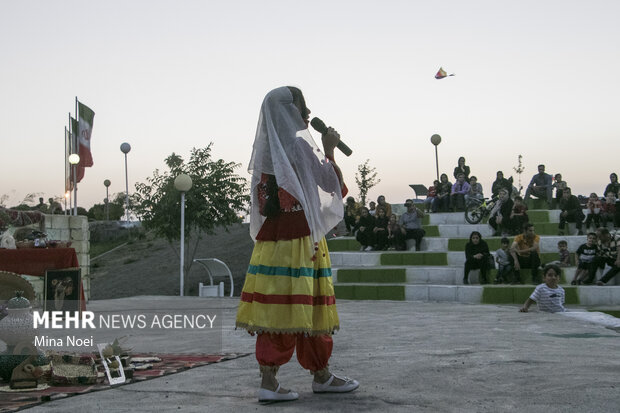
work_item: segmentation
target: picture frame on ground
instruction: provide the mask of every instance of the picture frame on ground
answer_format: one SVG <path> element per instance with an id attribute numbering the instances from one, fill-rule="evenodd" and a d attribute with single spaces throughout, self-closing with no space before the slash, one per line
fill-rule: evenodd
<path id="1" fill-rule="evenodd" d="M 81 309 L 82 307 L 80 290 L 81 282 L 81 268 L 69 268 L 63 269 L 46 270 L 45 277 L 44 306 L 43 304 L 44 311 L 60 311 L 79 312 L 81 318 Z"/>

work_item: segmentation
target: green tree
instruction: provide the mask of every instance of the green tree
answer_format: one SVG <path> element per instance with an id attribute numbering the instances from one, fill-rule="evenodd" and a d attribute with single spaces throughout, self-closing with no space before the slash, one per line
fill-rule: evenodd
<path id="1" fill-rule="evenodd" d="M 380 179 L 377 179 L 377 175 L 376 168 L 369 166 L 369 158 L 362 164 L 358 165 L 358 172 L 355 176 L 355 180 L 359 190 L 359 196 L 361 205 L 366 205 L 366 197 L 370 189 L 375 186 L 380 182 Z"/>
<path id="2" fill-rule="evenodd" d="M 119 192 L 112 196 L 108 204 L 109 212 L 109 219 L 113 221 L 121 220 L 121 219 L 125 214 L 125 200 L 126 194 Z M 105 203 L 100 203 L 92 206 L 88 211 L 88 218 L 90 219 L 99 221 L 106 220 L 106 207 Z M 132 205 L 132 201 L 130 196 L 130 205 Z"/>
<path id="3" fill-rule="evenodd" d="M 192 180 L 192 186 L 185 196 L 186 205 L 185 214 L 185 236 L 187 244 L 185 263 L 185 274 L 189 273 L 198 244 L 205 234 L 214 234 L 216 227 L 227 227 L 232 224 L 240 222 L 239 213 L 246 209 L 249 198 L 246 179 L 237 175 L 234 171 L 240 164 L 211 159 L 212 142 L 205 148 L 192 148 L 188 163 L 182 157 L 173 153 L 164 160 L 169 170 L 162 173 L 157 169 L 144 183 L 137 183 L 133 203 L 132 210 L 142 221 L 145 229 L 152 231 L 157 236 L 166 239 L 175 252 L 179 253 L 175 241 L 180 240 L 180 194 L 174 187 L 174 179 L 181 174 L 188 174 Z"/>

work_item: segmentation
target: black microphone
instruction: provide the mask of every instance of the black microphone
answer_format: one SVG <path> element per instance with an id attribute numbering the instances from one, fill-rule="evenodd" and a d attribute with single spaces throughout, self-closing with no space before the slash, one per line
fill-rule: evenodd
<path id="1" fill-rule="evenodd" d="M 322 134 L 327 134 L 328 128 L 322 120 L 315 116 L 310 123 L 313 128 L 318 132 Z M 341 139 L 336 146 L 344 155 L 349 156 L 352 154 L 352 151 Z"/>

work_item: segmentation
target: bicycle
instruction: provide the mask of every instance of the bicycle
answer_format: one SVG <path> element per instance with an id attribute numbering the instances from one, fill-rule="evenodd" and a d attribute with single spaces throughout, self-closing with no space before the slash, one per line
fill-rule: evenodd
<path id="1" fill-rule="evenodd" d="M 491 212 L 497 201 L 496 197 L 492 199 L 485 198 L 482 200 L 476 198 L 472 198 L 466 207 L 465 212 L 465 219 L 468 223 L 473 224 L 477 224 L 483 220 L 484 218 L 489 216 Z"/>

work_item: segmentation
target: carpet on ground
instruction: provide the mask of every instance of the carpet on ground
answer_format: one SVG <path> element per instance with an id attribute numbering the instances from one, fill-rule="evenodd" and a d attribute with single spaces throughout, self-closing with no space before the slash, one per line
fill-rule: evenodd
<path id="1" fill-rule="evenodd" d="M 13 412 L 32 407 L 50 401 L 92 392 L 99 391 L 152 379 L 177 373 L 193 368 L 234 359 L 246 356 L 251 353 L 230 353 L 217 355 L 195 354 L 132 354 L 132 357 L 156 357 L 162 361 L 152 363 L 152 368 L 144 370 L 134 370 L 132 378 L 127 380 L 124 384 L 112 386 L 101 376 L 96 383 L 91 385 L 71 385 L 61 386 L 45 384 L 40 384 L 36 389 L 18 390 L 11 390 L 8 384 L 0 379 L 0 413 Z"/>

